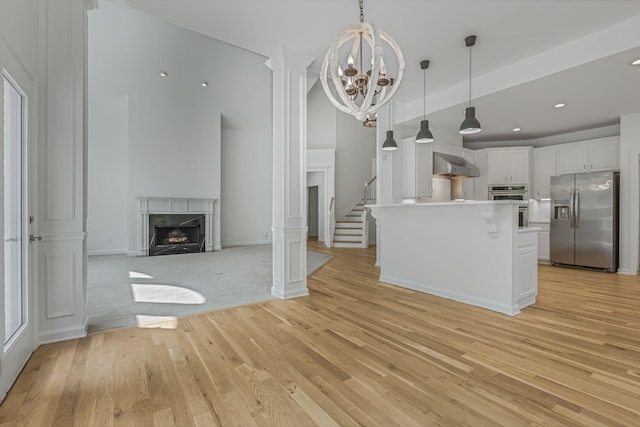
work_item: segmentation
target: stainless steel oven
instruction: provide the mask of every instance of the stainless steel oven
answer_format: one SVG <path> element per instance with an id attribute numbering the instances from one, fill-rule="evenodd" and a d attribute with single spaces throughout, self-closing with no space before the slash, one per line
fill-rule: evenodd
<path id="1" fill-rule="evenodd" d="M 526 185 L 514 185 L 510 186 L 500 185 L 489 186 L 489 200 L 507 200 L 528 202 L 528 194 Z M 528 227 L 528 206 L 520 206 L 519 208 L 518 223 L 519 227 Z"/>

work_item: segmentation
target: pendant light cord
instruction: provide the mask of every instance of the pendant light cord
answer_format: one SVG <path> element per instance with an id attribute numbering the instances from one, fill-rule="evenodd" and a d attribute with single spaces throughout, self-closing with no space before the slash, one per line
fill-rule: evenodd
<path id="1" fill-rule="evenodd" d="M 471 51 L 472 47 L 470 45 L 469 50 L 469 107 L 471 107 L 471 69 L 472 71 L 471 63 L 472 59 L 471 55 Z"/>
<path id="2" fill-rule="evenodd" d="M 426 120 L 426 69 L 424 69 L 423 72 L 424 77 L 423 86 L 423 120 Z"/>
<path id="3" fill-rule="evenodd" d="M 365 0 L 359 0 L 360 14 L 360 22 L 362 23 L 364 22 L 363 5 L 363 1 Z"/>

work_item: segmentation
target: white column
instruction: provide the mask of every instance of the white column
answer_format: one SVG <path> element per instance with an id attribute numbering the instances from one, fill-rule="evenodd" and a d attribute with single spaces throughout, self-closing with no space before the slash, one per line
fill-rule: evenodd
<path id="1" fill-rule="evenodd" d="M 37 205 L 35 216 L 37 232 L 43 239 L 37 244 L 38 284 L 37 304 L 38 308 L 38 343 L 44 343 L 86 336 L 87 316 L 86 260 L 85 233 L 85 155 L 86 145 L 85 112 L 86 92 L 86 40 L 87 36 L 85 4 L 83 0 L 62 0 L 54 2 L 41 3 L 41 20 L 39 46 L 40 53 L 38 69 L 39 103 L 38 119 L 39 123 Z"/>
<path id="2" fill-rule="evenodd" d="M 273 222 L 272 230 L 273 238 L 273 285 L 271 291 L 273 296 L 283 299 L 293 298 L 308 295 L 306 275 L 306 237 L 307 232 L 306 217 L 306 158 L 307 136 L 307 67 L 314 61 L 312 57 L 279 47 L 265 64 L 273 71 Z"/>
<path id="3" fill-rule="evenodd" d="M 640 177 L 639 165 L 640 159 L 640 114 L 637 113 L 621 117 L 620 160 L 620 182 L 619 231 L 619 268 L 618 273 L 623 274 L 634 275 L 638 274 L 639 258 L 640 226 L 639 222 L 640 210 L 640 191 L 639 187 Z"/>

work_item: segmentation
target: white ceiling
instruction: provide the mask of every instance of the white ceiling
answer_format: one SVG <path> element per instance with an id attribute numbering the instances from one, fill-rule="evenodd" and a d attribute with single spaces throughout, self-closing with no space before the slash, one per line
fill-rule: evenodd
<path id="1" fill-rule="evenodd" d="M 629 65 L 631 61 L 640 57 L 640 0 L 364 0 L 364 18 L 392 36 L 403 50 L 407 67 L 405 77 L 396 96 L 397 103 L 396 120 L 406 126 L 417 128 L 423 112 L 423 73 L 419 65 L 420 60 L 429 59 L 432 65 L 427 72 L 427 117 L 437 138 L 439 129 L 457 129 L 468 101 L 468 49 L 464 44 L 465 35 L 476 34 L 479 40 L 473 50 L 473 103 L 484 132 L 465 138 L 466 145 L 473 148 L 473 142 L 527 139 L 615 124 L 621 115 L 640 112 L 640 68 Z M 317 59 L 311 68 L 318 70 L 326 50 L 343 27 L 359 21 L 359 0 L 114 0 L 172 23 L 268 57 L 280 45 L 309 54 Z M 551 108 L 557 102 L 566 102 L 568 106 L 561 110 Z M 522 127 L 522 133 L 513 134 L 512 127 Z"/>

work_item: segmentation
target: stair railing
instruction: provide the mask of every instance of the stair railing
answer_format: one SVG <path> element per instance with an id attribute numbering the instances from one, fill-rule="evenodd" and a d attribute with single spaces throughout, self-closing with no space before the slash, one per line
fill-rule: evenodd
<path id="1" fill-rule="evenodd" d="M 335 197 L 332 197 L 330 202 L 329 211 L 329 233 L 330 235 L 328 241 L 324 243 L 328 247 L 333 247 L 333 242 L 335 231 L 336 222 L 335 213 Z"/>
<path id="2" fill-rule="evenodd" d="M 374 176 L 373 178 L 364 184 L 364 193 L 363 198 L 365 206 L 367 204 L 375 203 L 376 199 L 376 184 L 377 176 Z"/>

